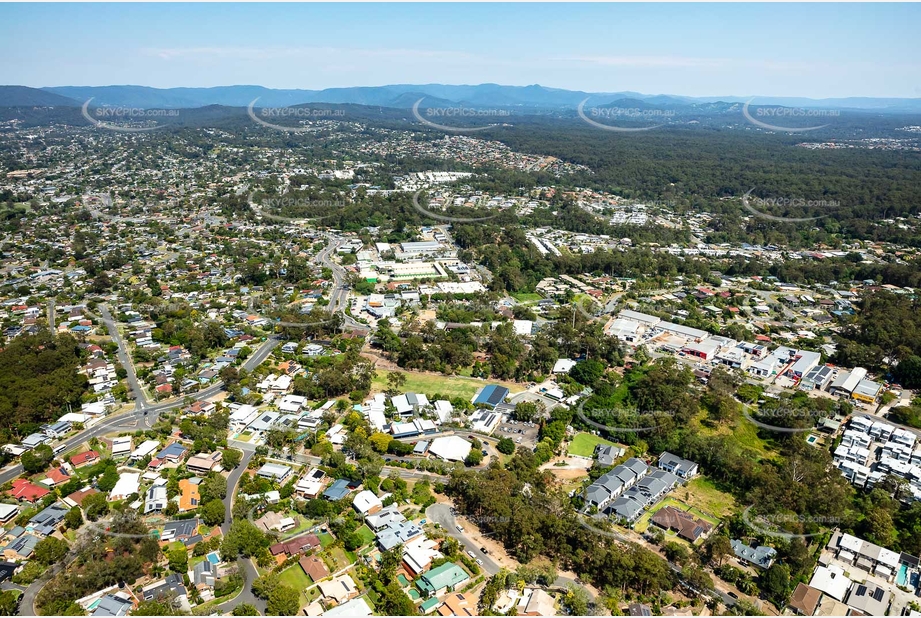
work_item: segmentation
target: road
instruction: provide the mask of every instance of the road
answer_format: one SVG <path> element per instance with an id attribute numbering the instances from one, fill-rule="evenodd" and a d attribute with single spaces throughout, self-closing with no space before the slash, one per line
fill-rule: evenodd
<path id="1" fill-rule="evenodd" d="M 113 318 L 107 306 L 99 304 L 100 319 L 106 326 L 110 336 L 118 347 L 116 353 L 119 362 L 125 369 L 127 373 L 127 381 L 135 400 L 135 412 L 143 412 L 150 404 L 145 391 L 139 381 L 131 358 L 128 352 L 128 347 L 122 338 L 116 322 Z"/>
<path id="2" fill-rule="evenodd" d="M 360 323 L 345 313 L 348 303 L 349 292 L 347 272 L 342 266 L 333 261 L 330 256 L 336 251 L 342 242 L 330 237 L 330 244 L 322 250 L 316 257 L 317 261 L 331 270 L 333 277 L 333 288 L 331 292 L 328 308 L 331 313 L 341 313 L 345 325 L 349 328 L 367 330 L 368 326 Z"/>
<path id="3" fill-rule="evenodd" d="M 228 612 L 241 603 L 245 603 L 255 606 L 264 616 L 266 609 L 266 602 L 256 597 L 252 591 L 252 583 L 259 576 L 255 567 L 250 559 L 239 558 L 237 563 L 245 581 L 243 590 L 234 598 L 219 605 L 215 608 L 223 612 Z M 237 486 L 242 476 L 245 472 L 255 452 L 253 447 L 244 443 L 235 443 L 233 447 L 243 452 L 243 456 L 239 464 L 230 474 L 227 479 L 227 494 L 223 501 L 225 506 L 225 520 L 221 527 L 222 535 L 227 536 L 233 520 L 232 513 L 233 500 L 236 493 Z"/>
<path id="4" fill-rule="evenodd" d="M 56 333 L 55 308 L 55 302 L 54 298 L 49 298 L 48 303 L 47 313 L 49 328 L 51 333 Z"/>

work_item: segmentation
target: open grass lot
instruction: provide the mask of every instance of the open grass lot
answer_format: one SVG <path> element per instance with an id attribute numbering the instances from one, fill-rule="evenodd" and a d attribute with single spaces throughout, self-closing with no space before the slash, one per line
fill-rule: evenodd
<path id="1" fill-rule="evenodd" d="M 595 447 L 599 444 L 608 445 L 615 445 L 615 443 L 595 435 L 585 432 L 581 432 L 574 436 L 568 448 L 568 454 L 586 457 L 592 457 L 594 452 Z"/>
<path id="2" fill-rule="evenodd" d="M 544 299 L 540 294 L 534 293 L 516 293 L 511 295 L 514 299 L 521 303 L 530 302 L 536 302 Z"/>
<path id="3" fill-rule="evenodd" d="M 513 382 L 487 381 L 466 377 L 433 375 L 403 371 L 406 381 L 403 391 L 421 393 L 430 396 L 437 394 L 451 398 L 456 397 L 471 399 L 477 391 L 487 384 L 498 383 L 508 388 L 513 393 L 524 390 L 523 386 Z M 388 389 L 387 376 L 392 372 L 385 370 L 378 370 L 372 384 L 372 391 L 380 392 Z"/>
<path id="4" fill-rule="evenodd" d="M 334 538 L 331 534 L 327 533 L 321 533 L 317 535 L 319 540 L 320 540 L 321 546 L 324 549 L 330 545 L 334 542 Z"/>
<path id="5" fill-rule="evenodd" d="M 354 561 L 354 555 L 352 560 L 341 547 L 330 547 L 325 550 L 335 564 L 335 569 L 331 568 L 332 573 L 333 572 L 340 570 L 346 567 Z"/>
<path id="6" fill-rule="evenodd" d="M 362 539 L 363 543 L 367 544 L 373 542 L 375 538 L 375 534 L 370 529 L 367 525 L 363 525 L 357 529 L 356 532 Z"/>
<path id="7" fill-rule="evenodd" d="M 719 522 L 719 519 L 694 507 L 684 503 L 673 497 L 669 496 L 654 506 L 640 517 L 634 526 L 635 531 L 641 533 L 645 532 L 648 528 L 652 517 L 658 510 L 667 506 L 671 506 L 690 513 L 695 516 L 716 526 Z"/>
<path id="8" fill-rule="evenodd" d="M 302 590 L 313 583 L 311 579 L 303 570 L 299 564 L 294 564 L 279 574 L 280 583 L 290 586 L 298 590 Z"/>
<path id="9" fill-rule="evenodd" d="M 672 494 L 691 506 L 721 518 L 728 517 L 739 510 L 736 500 L 732 495 L 717 488 L 714 482 L 704 476 L 699 476 L 688 482 L 686 486 L 677 488 Z"/>

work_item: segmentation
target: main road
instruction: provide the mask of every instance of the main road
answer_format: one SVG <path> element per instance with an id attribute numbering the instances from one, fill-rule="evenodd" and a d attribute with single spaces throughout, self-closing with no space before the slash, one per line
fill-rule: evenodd
<path id="1" fill-rule="evenodd" d="M 346 313 L 348 305 L 349 289 L 347 272 L 342 266 L 332 260 L 331 256 L 342 242 L 330 236 L 330 244 L 322 250 L 316 257 L 317 261 L 331 270 L 333 277 L 333 288 L 331 292 L 328 308 L 331 313 L 340 313 L 346 326 L 350 328 L 368 330 L 369 326 L 359 323 Z"/>

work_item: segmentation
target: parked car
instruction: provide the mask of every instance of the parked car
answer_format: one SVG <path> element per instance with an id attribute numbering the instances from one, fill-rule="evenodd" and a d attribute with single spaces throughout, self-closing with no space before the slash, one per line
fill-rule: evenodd
<path id="1" fill-rule="evenodd" d="M 466 553 L 470 558 L 476 559 L 476 557 L 473 551 L 469 550 L 467 550 Z"/>

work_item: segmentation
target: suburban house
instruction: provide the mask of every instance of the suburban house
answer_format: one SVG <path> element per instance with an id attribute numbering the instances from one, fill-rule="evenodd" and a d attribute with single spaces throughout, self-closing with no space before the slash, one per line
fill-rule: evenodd
<path id="1" fill-rule="evenodd" d="M 712 524 L 697 518 L 686 512 L 672 506 L 665 506 L 657 511 L 651 519 L 652 523 L 666 530 L 671 530 L 676 532 L 678 536 L 692 543 L 709 533 L 712 529 Z"/>
<path id="2" fill-rule="evenodd" d="M 201 453 L 189 458 L 186 464 L 187 469 L 192 472 L 199 475 L 205 475 L 213 470 L 219 470 L 223 453 L 219 450 L 209 454 Z"/>
<path id="3" fill-rule="evenodd" d="M 71 465 L 75 468 L 80 468 L 84 466 L 91 465 L 99 461 L 100 455 L 98 451 L 94 450 L 90 450 L 75 455 L 71 457 Z"/>
<path id="4" fill-rule="evenodd" d="M 317 582 L 329 576 L 330 573 L 324 561 L 317 556 L 300 556 L 299 563 L 304 572 L 310 577 L 313 582 Z"/>
<path id="5" fill-rule="evenodd" d="M 307 534 L 289 540 L 272 545 L 269 549 L 271 554 L 276 556 L 283 553 L 289 556 L 294 556 L 298 554 L 306 552 L 321 545 L 319 538 L 313 534 Z"/>
<path id="6" fill-rule="evenodd" d="M 417 582 L 417 586 L 423 591 L 429 594 L 429 596 L 440 596 L 448 592 L 452 592 L 469 580 L 468 574 L 459 566 L 452 562 L 446 562 L 440 566 L 425 573 L 421 576 Z"/>
<path id="7" fill-rule="evenodd" d="M 615 445 L 610 445 L 598 444 L 595 448 L 594 455 L 597 462 L 600 466 L 605 467 L 613 466 L 618 459 L 625 454 L 625 449 Z"/>
<path id="8" fill-rule="evenodd" d="M 661 469 L 687 480 L 697 475 L 699 471 L 698 464 L 664 451 L 659 457 L 658 466 Z"/>
<path id="9" fill-rule="evenodd" d="M 194 478 L 187 478 L 179 481 L 179 512 L 186 512 L 198 508 L 200 501 L 199 485 L 202 479 Z"/>
<path id="10" fill-rule="evenodd" d="M 383 506 L 381 501 L 371 490 L 364 490 L 354 496 L 352 505 L 359 514 L 364 515 L 373 514 L 379 512 Z"/>
<path id="11" fill-rule="evenodd" d="M 750 547 L 740 540 L 732 539 L 731 543 L 734 554 L 741 560 L 763 569 L 769 568 L 773 563 L 777 553 L 774 548 L 765 546 Z"/>
<path id="12" fill-rule="evenodd" d="M 324 598 L 334 599 L 338 606 L 358 595 L 358 589 L 355 583 L 347 573 L 329 581 L 321 581 L 318 585 Z"/>

